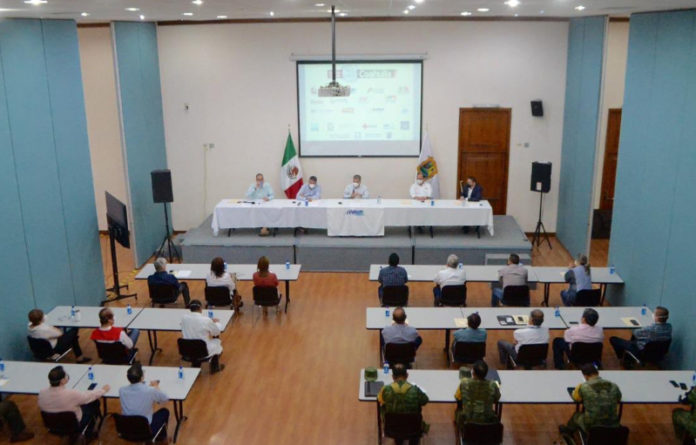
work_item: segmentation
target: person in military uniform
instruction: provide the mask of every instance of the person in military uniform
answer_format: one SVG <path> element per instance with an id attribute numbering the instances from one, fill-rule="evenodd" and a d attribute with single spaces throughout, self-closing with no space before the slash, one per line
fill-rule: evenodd
<path id="1" fill-rule="evenodd" d="M 581 369 L 585 381 L 577 386 L 571 395 L 574 401 L 583 403 L 585 411 L 574 413 L 567 425 L 559 425 L 559 431 L 565 436 L 571 436 L 579 430 L 586 434 L 592 426 L 619 426 L 618 407 L 622 396 L 619 388 L 615 383 L 605 380 L 600 377 L 597 369 L 591 364 L 584 364 Z"/>
<path id="2" fill-rule="evenodd" d="M 688 437 L 692 438 L 696 437 L 696 392 L 692 386 L 685 399 L 681 402 L 692 406 L 689 410 L 678 408 L 674 410 L 673 409 L 672 418 L 675 434 L 679 440 L 683 440 Z"/>
<path id="3" fill-rule="evenodd" d="M 462 428 L 466 422 L 485 423 L 497 423 L 499 419 L 494 409 L 495 403 L 499 400 L 501 395 L 498 383 L 495 381 L 485 379 L 488 372 L 488 366 L 484 361 L 480 360 L 473 364 L 472 377 L 468 377 L 462 378 L 455 394 L 455 398 L 458 406 L 455 412 L 455 420 L 459 428 Z"/>
<path id="4" fill-rule="evenodd" d="M 408 375 L 406 367 L 402 364 L 395 364 L 392 371 L 393 383 L 382 387 L 377 397 L 378 402 L 381 408 L 381 415 L 388 413 L 421 413 L 421 408 L 428 403 L 429 399 L 427 395 L 417 386 L 408 382 Z M 418 445 L 420 437 L 409 438 L 409 445 Z M 423 432 L 427 433 L 429 426 L 423 422 Z M 395 440 L 396 445 L 402 445 L 403 441 L 399 440 Z"/>

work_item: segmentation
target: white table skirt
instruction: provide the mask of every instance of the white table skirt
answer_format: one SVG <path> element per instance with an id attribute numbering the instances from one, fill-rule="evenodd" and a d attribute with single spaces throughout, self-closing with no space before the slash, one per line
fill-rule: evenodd
<path id="1" fill-rule="evenodd" d="M 266 202 L 261 201 L 254 202 L 231 199 L 224 199 L 217 204 L 213 212 L 212 229 L 216 236 L 220 229 L 269 227 L 282 228 L 291 228 L 300 227 L 322 229 L 328 229 L 329 213 L 338 209 L 362 210 L 383 209 L 383 226 L 485 226 L 490 234 L 494 235 L 492 208 L 487 201 L 468 203 L 456 200 L 438 200 L 422 202 L 411 200 L 384 199 L 379 205 L 376 199 L 352 200 L 325 199 L 307 203 L 299 200 L 277 199 Z M 357 229 L 353 236 L 373 236 L 373 233 L 360 233 Z"/>

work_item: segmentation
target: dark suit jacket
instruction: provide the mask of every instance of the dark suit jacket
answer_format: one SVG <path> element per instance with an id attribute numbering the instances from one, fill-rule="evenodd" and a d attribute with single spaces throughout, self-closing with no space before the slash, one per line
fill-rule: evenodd
<path id="1" fill-rule="evenodd" d="M 177 279 L 174 275 L 169 273 L 165 271 L 156 272 L 148 277 L 148 284 L 164 284 L 169 285 L 179 290 L 179 283 Z"/>
<path id="2" fill-rule="evenodd" d="M 474 187 L 468 200 L 472 202 L 477 202 L 481 200 L 483 196 L 483 191 L 482 187 L 478 184 L 477 183 Z M 462 197 L 466 197 L 468 193 L 469 187 L 468 185 L 465 185 L 463 192 Z"/>

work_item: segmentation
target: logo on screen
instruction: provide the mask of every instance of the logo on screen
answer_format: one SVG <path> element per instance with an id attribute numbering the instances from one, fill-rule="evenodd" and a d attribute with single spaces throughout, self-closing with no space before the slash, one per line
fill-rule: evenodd
<path id="1" fill-rule="evenodd" d="M 347 210 L 346 213 L 346 215 L 359 216 L 364 216 L 364 211 L 362 210 Z"/>

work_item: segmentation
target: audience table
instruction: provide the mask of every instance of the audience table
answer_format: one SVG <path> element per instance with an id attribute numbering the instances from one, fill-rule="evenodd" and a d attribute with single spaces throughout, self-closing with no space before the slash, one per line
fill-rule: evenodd
<path id="1" fill-rule="evenodd" d="M 105 307 L 91 306 L 75 306 L 76 311 L 79 311 L 79 317 L 71 317 L 71 306 L 57 306 L 44 316 L 48 324 L 58 327 L 67 328 L 100 328 L 99 313 Z M 142 309 L 139 307 L 132 307 L 131 314 L 128 314 L 127 308 L 119 307 L 109 307 L 114 315 L 114 326 L 125 328 L 136 318 Z"/>
<path id="2" fill-rule="evenodd" d="M 612 306 L 610 307 L 597 307 L 593 308 L 599 313 L 599 319 L 597 325 L 607 329 L 635 329 L 647 326 L 653 322 L 653 312 L 649 309 L 645 307 L 645 315 L 642 314 L 643 307 L 625 306 Z M 561 318 L 570 327 L 580 323 L 585 308 L 581 307 L 560 307 Z M 636 325 L 629 321 L 632 319 L 639 323 Z"/>
<path id="3" fill-rule="evenodd" d="M 180 280 L 205 280 L 210 272 L 210 264 L 183 263 L 179 264 L 167 264 L 167 270 L 172 273 Z M 290 264 L 288 269 L 285 264 L 270 264 L 269 271 L 277 275 L 279 281 L 285 281 L 285 312 L 287 312 L 287 306 L 290 301 L 290 281 L 298 281 L 301 270 L 301 264 Z M 238 281 L 253 281 L 253 275 L 257 270 L 257 264 L 229 264 L 227 271 L 230 273 L 236 273 Z M 144 266 L 136 276 L 135 280 L 145 280 L 155 272 L 154 265 L 151 263 Z"/>
<path id="4" fill-rule="evenodd" d="M 550 285 L 556 283 L 565 283 L 565 274 L 569 268 L 565 267 L 533 267 L 534 272 L 538 278 L 539 282 L 544 283 L 544 305 L 548 306 L 550 294 Z M 604 302 L 608 284 L 617 285 L 625 284 L 623 280 L 617 273 L 611 273 L 610 268 L 604 267 L 591 267 L 591 277 L 593 284 L 600 284 L 601 294 L 600 307 Z"/>
<path id="5" fill-rule="evenodd" d="M 181 423 L 187 419 L 183 410 L 183 404 L 200 373 L 200 368 L 183 368 L 184 378 L 178 379 L 178 367 L 151 367 L 147 366 L 143 368 L 145 381 L 149 384 L 151 380 L 159 380 L 159 387 L 173 403 L 176 426 L 172 441 L 176 442 Z M 119 389 L 130 384 L 127 379 L 128 365 L 93 365 L 94 380 L 90 381 L 85 375 L 74 387 L 78 390 L 87 390 L 91 383 L 96 383 L 98 388 L 108 384 L 111 389 L 104 395 L 103 406 L 104 417 L 107 413 L 107 399 L 119 399 Z"/>
<path id="6" fill-rule="evenodd" d="M 63 367 L 66 373 L 70 378 L 67 386 L 71 388 L 76 387 L 88 370 L 89 365 L 85 364 L 63 364 L 43 362 L 3 361 L 5 368 L 4 372 L 0 376 L 0 394 L 17 394 L 36 395 L 42 390 L 49 387 L 48 375 L 50 370 L 59 365 Z"/>
<path id="7" fill-rule="evenodd" d="M 185 314 L 191 312 L 187 309 L 153 308 L 144 308 L 129 327 L 132 328 L 147 331 L 149 345 L 151 352 L 149 363 L 151 365 L 153 361 L 155 353 L 162 350 L 158 346 L 157 331 L 170 331 L 181 332 L 181 319 Z M 218 318 L 224 331 L 232 318 L 234 314 L 234 310 L 213 309 L 213 318 Z M 208 311 L 204 309 L 204 315 L 208 316 Z"/>

